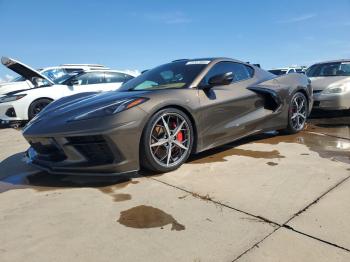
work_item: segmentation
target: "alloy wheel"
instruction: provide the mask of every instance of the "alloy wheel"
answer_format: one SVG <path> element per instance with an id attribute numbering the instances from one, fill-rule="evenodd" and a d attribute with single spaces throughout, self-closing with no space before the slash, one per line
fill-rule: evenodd
<path id="1" fill-rule="evenodd" d="M 191 143 L 191 133 L 189 125 L 185 119 L 180 114 L 174 113 L 165 113 L 160 116 L 154 123 L 152 127 L 150 135 L 149 144 L 150 149 L 153 159 L 159 164 L 164 167 L 170 167 L 175 166 L 182 162 L 186 156 L 189 150 Z"/>
<path id="2" fill-rule="evenodd" d="M 298 93 L 293 97 L 291 107 L 291 124 L 294 129 L 298 131 L 302 130 L 304 127 L 307 117 L 307 102 L 304 95 Z"/>

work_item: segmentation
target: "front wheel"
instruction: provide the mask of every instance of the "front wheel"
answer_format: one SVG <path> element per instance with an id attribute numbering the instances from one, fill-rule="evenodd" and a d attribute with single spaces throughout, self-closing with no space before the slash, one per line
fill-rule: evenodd
<path id="1" fill-rule="evenodd" d="M 283 131 L 286 133 L 293 134 L 298 132 L 304 129 L 306 123 L 308 112 L 308 101 L 306 97 L 303 93 L 299 92 L 298 92 L 293 95 L 293 96 L 290 102 L 289 108 L 288 119 L 288 124 L 287 128 Z"/>
<path id="2" fill-rule="evenodd" d="M 191 153 L 193 142 L 193 130 L 192 123 L 184 112 L 174 108 L 168 108 L 158 112 L 152 116 L 145 128 L 142 136 L 140 152 L 140 158 L 141 166 L 151 171 L 160 172 L 168 172 L 176 169 L 182 165 L 187 159 Z"/>
<path id="3" fill-rule="evenodd" d="M 31 120 L 33 118 L 44 109 L 47 105 L 51 103 L 52 101 L 51 99 L 43 98 L 41 99 L 39 99 L 33 102 L 32 103 L 29 108 L 28 113 L 29 120 Z"/>

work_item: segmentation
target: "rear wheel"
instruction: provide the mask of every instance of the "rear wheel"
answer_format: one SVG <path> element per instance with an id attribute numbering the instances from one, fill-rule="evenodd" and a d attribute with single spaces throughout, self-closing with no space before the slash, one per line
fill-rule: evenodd
<path id="1" fill-rule="evenodd" d="M 193 142 L 193 128 L 191 122 L 185 113 L 175 108 L 167 108 L 153 115 L 144 130 L 141 143 L 140 153 L 140 159 L 142 167 L 155 172 L 168 172 L 176 169 L 184 163 L 191 153 Z"/>
<path id="2" fill-rule="evenodd" d="M 288 119 L 288 124 L 287 128 L 283 130 L 285 133 L 294 134 L 304 129 L 307 118 L 308 112 L 308 101 L 306 97 L 303 93 L 299 92 L 298 92 L 293 95 L 293 96 L 290 102 L 289 108 Z"/>
<path id="3" fill-rule="evenodd" d="M 28 113 L 29 120 L 31 120 L 33 118 L 44 109 L 47 105 L 51 103 L 52 101 L 51 99 L 43 98 L 41 99 L 39 99 L 33 102 L 32 103 L 29 108 Z"/>

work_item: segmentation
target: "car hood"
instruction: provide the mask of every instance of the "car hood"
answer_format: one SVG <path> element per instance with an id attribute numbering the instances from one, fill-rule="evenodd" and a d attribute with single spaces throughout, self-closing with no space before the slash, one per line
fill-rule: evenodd
<path id="1" fill-rule="evenodd" d="M 138 97 L 148 92 L 146 91 L 120 92 L 113 91 L 108 92 L 99 92 L 82 93 L 71 96 L 65 97 L 61 99 L 57 100 L 46 107 L 33 121 L 49 118 L 65 118 L 68 120 L 73 117 L 81 114 L 116 102 L 127 98 Z"/>
<path id="2" fill-rule="evenodd" d="M 29 81 L 20 81 L 18 82 L 10 82 L 2 84 L 0 84 L 0 95 L 7 95 L 7 94 L 12 92 L 26 90 L 33 87 L 32 86 Z"/>
<path id="3" fill-rule="evenodd" d="M 36 84 L 32 81 L 34 77 L 46 80 L 50 85 L 54 85 L 53 81 L 39 72 L 32 68 L 18 61 L 11 58 L 6 57 L 2 57 L 1 59 L 1 63 L 8 68 L 18 74 L 22 76 L 26 79 L 30 81 L 35 85 Z"/>
<path id="4" fill-rule="evenodd" d="M 345 83 L 350 82 L 350 77 L 348 76 L 329 76 L 325 77 L 310 77 L 311 82 L 314 90 L 323 90 L 325 89 L 331 85 L 341 84 Z"/>

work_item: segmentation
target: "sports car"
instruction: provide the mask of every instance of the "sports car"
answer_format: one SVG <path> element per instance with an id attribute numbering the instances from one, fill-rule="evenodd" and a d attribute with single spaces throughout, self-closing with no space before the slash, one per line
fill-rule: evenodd
<path id="1" fill-rule="evenodd" d="M 82 93 L 60 99 L 52 103 L 28 123 L 23 132 L 24 136 L 31 145 L 27 153 L 28 162 L 51 173 L 64 174 L 118 174 L 136 171 L 141 168 L 159 172 L 166 172 L 176 169 L 188 159 L 189 155 L 213 148 L 250 135 L 273 130 L 280 130 L 287 133 L 296 133 L 303 129 L 312 107 L 312 88 L 307 77 L 300 74 L 292 74 L 277 76 L 247 63 L 227 58 L 178 59 L 177 60 L 154 68 L 127 82 L 117 91 L 101 93 Z"/>

